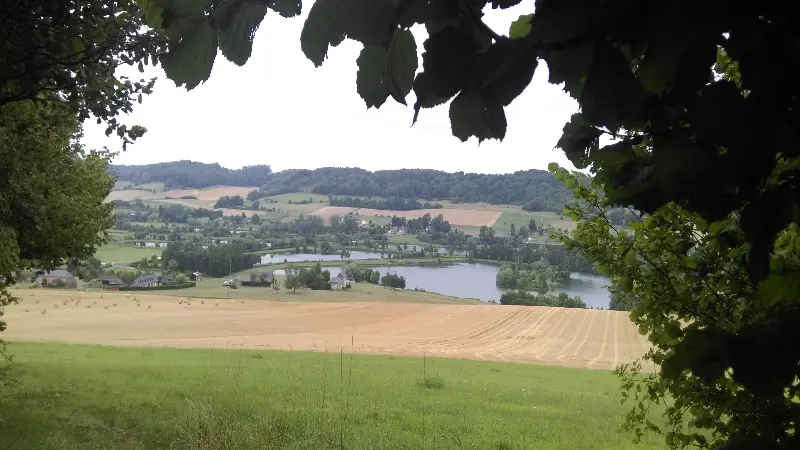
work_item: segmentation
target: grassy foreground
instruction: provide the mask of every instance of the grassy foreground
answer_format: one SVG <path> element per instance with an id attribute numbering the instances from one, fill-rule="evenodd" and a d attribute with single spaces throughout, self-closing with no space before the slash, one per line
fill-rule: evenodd
<path id="1" fill-rule="evenodd" d="M 610 372 L 488 362 L 322 353 L 157 349 L 126 349 L 77 345 L 10 344 L 16 362 L 8 375 L 19 383 L 0 391 L 0 441 L 14 448 L 47 449 L 142 449 L 149 448 L 222 449 L 422 449 L 601 449 L 662 448 L 658 437 L 646 437 L 647 444 L 631 445 L 630 436 L 618 430 L 625 411 L 619 404 L 618 383 Z"/>

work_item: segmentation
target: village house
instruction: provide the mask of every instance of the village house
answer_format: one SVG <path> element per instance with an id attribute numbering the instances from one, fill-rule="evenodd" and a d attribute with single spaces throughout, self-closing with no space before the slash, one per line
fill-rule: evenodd
<path id="1" fill-rule="evenodd" d="M 55 269 L 57 270 L 47 271 L 42 273 L 37 276 L 34 283 L 37 287 L 58 285 L 63 283 L 65 287 L 77 287 L 77 280 L 74 275 L 67 271 L 62 269 Z"/>
<path id="2" fill-rule="evenodd" d="M 93 280 L 96 285 L 103 288 L 115 288 L 123 285 L 124 283 L 120 277 L 116 276 L 103 276 Z"/>
<path id="3" fill-rule="evenodd" d="M 131 285 L 133 287 L 154 287 L 159 285 L 159 279 L 158 275 L 154 274 L 150 274 L 146 275 L 141 275 L 135 279 Z"/>
<path id="4" fill-rule="evenodd" d="M 336 276 L 331 278 L 329 282 L 331 289 L 338 290 L 344 289 L 347 285 L 347 280 L 341 273 Z"/>

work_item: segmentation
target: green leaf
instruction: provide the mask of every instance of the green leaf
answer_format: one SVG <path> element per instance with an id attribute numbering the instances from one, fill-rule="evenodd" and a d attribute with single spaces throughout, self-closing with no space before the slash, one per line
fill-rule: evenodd
<path id="1" fill-rule="evenodd" d="M 617 130 L 620 121 L 634 115 L 638 108 L 642 92 L 641 86 L 631 71 L 628 61 L 624 58 L 621 52 L 607 43 L 599 43 L 595 45 L 593 59 L 588 69 L 587 78 L 581 94 L 581 108 L 584 115 L 589 122 L 595 125 L 601 125 L 613 130 Z"/>
<path id="2" fill-rule="evenodd" d="M 589 165 L 591 156 L 599 149 L 599 136 L 603 133 L 589 124 L 581 113 L 576 113 L 571 116 L 570 121 L 563 127 L 562 136 L 555 146 L 562 149 L 567 157 L 578 169 L 585 169 Z"/>
<path id="3" fill-rule="evenodd" d="M 556 84 L 564 83 L 564 90 L 570 94 L 570 96 L 580 100 L 588 69 L 592 61 L 594 52 L 594 44 L 588 43 L 582 45 L 570 47 L 563 50 L 548 52 L 543 57 L 547 64 L 549 73 L 549 83 Z"/>
<path id="4" fill-rule="evenodd" d="M 655 94 L 660 95 L 666 91 L 672 84 L 676 76 L 678 59 L 683 51 L 683 47 L 675 45 L 674 39 L 667 39 L 664 37 L 656 35 L 648 44 L 642 60 L 638 67 L 637 76 L 645 91 Z M 669 37 L 673 38 L 675 34 L 670 34 Z"/>
<path id="5" fill-rule="evenodd" d="M 725 229 L 727 225 L 727 221 L 717 221 L 710 224 L 708 230 L 708 234 L 713 237 L 719 236 L 720 233 Z"/>
<path id="6" fill-rule="evenodd" d="M 217 52 L 218 41 L 213 29 L 205 18 L 199 18 L 185 19 L 180 29 L 189 31 L 181 37 L 179 41 L 171 44 L 169 52 L 161 56 L 161 62 L 167 76 L 180 86 L 185 84 L 187 90 L 191 90 L 206 80 L 210 75 Z"/>
<path id="7" fill-rule="evenodd" d="M 793 301 L 800 298 L 800 269 L 796 269 L 785 274 L 772 274 L 767 278 L 758 283 L 757 290 L 757 298 L 763 307 L 770 307 L 782 302 Z"/>
<path id="8" fill-rule="evenodd" d="M 160 29 L 162 26 L 162 16 L 163 10 L 158 4 L 157 0 L 136 0 L 139 6 L 142 10 L 145 15 L 146 21 L 155 29 Z"/>
<path id="9" fill-rule="evenodd" d="M 684 264 L 687 268 L 692 269 L 696 269 L 697 267 L 697 262 L 691 257 L 687 255 L 683 257 Z"/>
<path id="10" fill-rule="evenodd" d="M 694 329 L 686 331 L 683 340 L 680 345 L 685 353 L 689 366 L 693 373 L 705 382 L 710 383 L 719 379 L 730 366 L 730 347 L 732 343 L 732 335 L 726 331 L 712 327 L 700 330 Z"/>
<path id="11" fill-rule="evenodd" d="M 519 39 L 524 37 L 528 35 L 531 31 L 531 20 L 534 14 L 527 14 L 519 16 L 519 18 L 511 23 L 509 31 L 509 37 L 512 39 Z"/>
<path id="12" fill-rule="evenodd" d="M 416 43 L 413 34 L 408 30 L 400 30 L 394 34 L 388 52 L 388 73 L 389 91 L 393 98 L 399 103 L 406 105 L 405 97 L 409 94 L 413 86 L 416 71 L 418 67 L 418 59 Z"/>
<path id="13" fill-rule="evenodd" d="M 386 100 L 390 94 L 389 85 L 387 78 L 387 68 L 389 61 L 389 55 L 386 49 L 378 45 L 371 45 L 363 48 L 357 60 L 358 70 L 356 83 L 358 93 L 365 102 L 368 108 L 373 107 L 379 108 Z"/>
<path id="14" fill-rule="evenodd" d="M 496 139 L 500 140 L 504 138 L 507 124 L 502 106 L 496 105 L 487 105 L 476 92 L 463 91 L 450 104 L 450 118 L 453 135 L 457 137 L 462 141 L 466 141 L 469 137 L 474 136 L 481 142 L 486 139 Z"/>
<path id="15" fill-rule="evenodd" d="M 232 62 L 240 66 L 244 65 L 249 58 L 252 52 L 252 41 L 255 33 L 263 19 L 267 11 L 266 6 L 246 3 L 239 5 L 238 11 L 232 16 L 226 28 L 220 31 L 219 44 L 220 49 L 225 57 Z"/>

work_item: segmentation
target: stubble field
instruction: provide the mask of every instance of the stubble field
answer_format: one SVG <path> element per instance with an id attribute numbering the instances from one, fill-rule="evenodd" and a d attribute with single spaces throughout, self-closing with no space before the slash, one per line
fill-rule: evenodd
<path id="1" fill-rule="evenodd" d="M 645 353 L 648 344 L 623 312 L 539 307 L 366 302 L 298 302 L 284 303 L 253 300 L 195 299 L 157 295 L 69 292 L 33 290 L 19 292 L 24 301 L 7 309 L 7 321 L 13 324 L 4 335 L 6 340 L 98 344 L 119 346 L 229 348 L 338 351 L 345 346 L 357 354 L 419 355 L 607 369 L 632 361 Z"/>

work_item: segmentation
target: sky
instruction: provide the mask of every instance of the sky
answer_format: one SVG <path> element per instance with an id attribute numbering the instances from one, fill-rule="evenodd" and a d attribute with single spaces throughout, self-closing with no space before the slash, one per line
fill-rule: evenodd
<path id="1" fill-rule="evenodd" d="M 370 170 L 410 168 L 428 168 L 450 172 L 505 173 L 530 169 L 545 169 L 551 161 L 572 168 L 562 151 L 554 148 L 563 126 L 578 109 L 577 103 L 558 86 L 549 84 L 546 64 L 540 64 L 530 85 L 506 110 L 508 126 L 505 139 L 485 141 L 479 145 L 475 137 L 464 143 L 451 135 L 447 104 L 421 111 L 418 122 L 412 127 L 413 91 L 407 99 L 407 108 L 390 99 L 379 109 L 368 109 L 356 91 L 357 58 L 362 45 L 349 39 L 330 51 L 324 64 L 317 69 L 301 52 L 299 36 L 310 6 L 304 3 L 302 17 L 284 18 L 270 10 L 257 32 L 250 60 L 240 68 L 218 54 L 209 80 L 191 91 L 178 87 L 157 68 L 150 67 L 144 77 L 159 76 L 153 94 L 146 96 L 130 116 L 121 118 L 124 123 L 142 125 L 148 129 L 146 135 L 115 158 L 113 164 L 145 164 L 186 159 L 236 168 L 246 165 L 269 164 L 275 171 L 295 168 L 358 167 Z M 521 4 L 508 10 L 485 9 L 485 22 L 498 33 L 507 35 L 510 23 L 520 15 L 533 11 L 533 0 L 523 0 Z M 104 136 L 105 127 L 90 120 L 85 124 L 84 144 L 91 148 L 103 148 L 121 151 L 121 140 Z M 420 56 L 426 34 L 423 26 L 412 28 Z M 137 79 L 142 76 L 135 69 L 123 73 Z"/>

